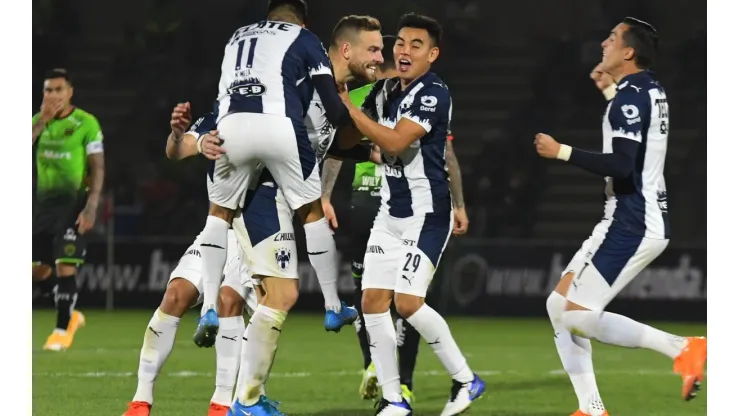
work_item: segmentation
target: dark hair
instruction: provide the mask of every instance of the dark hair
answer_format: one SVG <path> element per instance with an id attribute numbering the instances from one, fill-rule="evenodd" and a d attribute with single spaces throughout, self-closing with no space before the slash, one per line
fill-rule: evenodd
<path id="1" fill-rule="evenodd" d="M 414 13 L 407 13 L 400 18 L 398 27 L 398 31 L 406 27 L 422 29 L 426 30 L 432 40 L 434 46 L 439 46 L 442 38 L 442 26 L 434 19 L 427 16 Z"/>
<path id="2" fill-rule="evenodd" d="M 368 16 L 349 15 L 341 18 L 334 28 L 332 34 L 332 44 L 335 45 L 350 32 L 357 33 L 361 31 L 381 31 L 382 27 L 378 19 Z"/>
<path id="3" fill-rule="evenodd" d="M 306 24 L 308 17 L 308 7 L 305 0 L 269 0 L 267 12 L 268 14 L 268 18 L 278 16 L 282 11 L 288 12 L 296 17 L 301 24 Z"/>
<path id="4" fill-rule="evenodd" d="M 71 86 L 72 82 L 70 77 L 66 69 L 60 68 L 56 68 L 47 71 L 44 78 L 46 80 L 62 78 Z"/>
<path id="5" fill-rule="evenodd" d="M 635 53 L 635 61 L 638 68 L 645 69 L 650 69 L 657 63 L 658 41 L 658 33 L 652 25 L 644 21 L 631 17 L 625 17 L 622 22 L 630 28 L 623 32 L 623 38 L 625 45 L 634 49 Z"/>
<path id="6" fill-rule="evenodd" d="M 393 49 L 397 36 L 389 35 L 384 35 L 383 38 L 384 46 L 382 52 L 384 63 L 378 67 L 383 71 L 386 71 L 395 68 L 395 61 L 393 53 Z"/>

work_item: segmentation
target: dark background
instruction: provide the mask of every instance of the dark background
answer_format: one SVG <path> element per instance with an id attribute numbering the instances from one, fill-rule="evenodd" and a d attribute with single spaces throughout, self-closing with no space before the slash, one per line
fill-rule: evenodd
<path id="1" fill-rule="evenodd" d="M 631 15 L 651 22 L 661 33 L 660 61 L 655 71 L 666 89 L 671 107 L 671 133 L 665 174 L 668 187 L 672 240 L 669 248 L 612 306 L 636 317 L 705 320 L 706 312 L 706 4 L 687 0 L 622 1 L 572 0 L 543 1 L 429 0 L 396 0 L 384 2 L 310 0 L 309 28 L 326 42 L 336 21 L 345 14 L 370 14 L 382 20 L 385 34 L 394 34 L 399 16 L 413 10 L 439 18 L 445 29 L 441 57 L 433 68 L 451 88 L 454 104 L 453 126 L 455 149 L 463 169 L 466 204 L 471 223 L 469 235 L 451 241 L 434 283 L 441 309 L 446 313 L 544 315 L 544 298 L 553 287 L 561 270 L 603 214 L 603 179 L 566 164 L 538 159 L 532 145 L 534 134 L 541 131 L 574 146 L 590 149 L 601 148 L 601 117 L 606 103 L 587 75 L 601 57 L 600 43 L 624 16 Z M 115 307 L 155 308 L 159 301 L 169 272 L 203 226 L 207 211 L 204 160 L 169 162 L 164 154 L 170 112 L 176 102 L 191 101 L 196 115 L 208 110 L 216 95 L 224 44 L 235 29 L 264 17 L 267 1 L 210 0 L 138 0 L 119 2 L 84 0 L 33 0 L 33 112 L 39 111 L 44 71 L 54 67 L 67 67 L 75 81 L 75 103 L 99 118 L 105 135 L 109 208 L 99 216 L 96 239 L 89 249 L 89 263 L 80 270 L 81 306 L 106 306 L 108 281 L 113 280 Z M 301 265 L 303 295 L 298 307 L 309 308 L 322 305 L 313 273 L 308 263 Z M 333 197 L 341 223 L 348 224 L 347 210 L 351 167 L 346 165 Z M 347 293 L 352 288 L 347 259 L 343 259 L 342 287 Z M 341 227 L 337 234 L 340 251 L 346 241 Z M 301 227 L 296 227 L 298 243 L 302 243 Z M 36 306 L 48 302 L 35 296 Z"/>

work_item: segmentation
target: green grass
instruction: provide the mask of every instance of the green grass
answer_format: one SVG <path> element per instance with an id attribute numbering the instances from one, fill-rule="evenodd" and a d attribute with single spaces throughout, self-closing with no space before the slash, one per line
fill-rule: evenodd
<path id="1" fill-rule="evenodd" d="M 80 416 L 121 415 L 135 392 L 138 356 L 143 336 L 151 311 L 87 312 L 88 325 L 79 332 L 72 349 L 63 353 L 43 352 L 41 348 L 54 321 L 52 311 L 35 311 L 33 317 L 33 415 Z M 487 382 L 487 394 L 470 410 L 469 415 L 525 416 L 563 416 L 575 411 L 577 403 L 568 378 L 556 371 L 560 366 L 548 320 L 520 320 L 451 318 L 448 323 L 473 369 Z M 283 332 L 278 355 L 268 387 L 271 398 L 284 402 L 280 409 L 290 415 L 373 415 L 372 402 L 360 400 L 357 391 L 362 360 L 353 328 L 346 328 L 338 335 L 324 333 L 321 315 L 291 315 Z M 594 344 L 595 366 L 602 396 L 611 415 L 670 416 L 707 414 L 706 394 L 702 391 L 696 400 L 687 403 L 680 400 L 680 378 L 671 374 L 672 363 L 658 354 L 648 351 L 623 349 Z M 196 315 L 192 313 L 183 318 L 175 347 L 158 381 L 152 415 L 206 415 L 214 384 L 215 350 L 195 348 L 191 340 Z M 414 416 L 438 415 L 446 400 L 450 385 L 449 378 L 429 348 L 421 345 L 415 381 L 416 402 Z M 706 325 L 665 324 L 658 327 L 681 334 L 705 335 Z"/>

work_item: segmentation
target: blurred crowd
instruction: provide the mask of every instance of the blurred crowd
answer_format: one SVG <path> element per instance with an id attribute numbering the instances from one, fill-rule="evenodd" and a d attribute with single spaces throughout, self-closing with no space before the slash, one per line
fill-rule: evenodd
<path id="1" fill-rule="evenodd" d="M 172 163 L 163 156 L 170 112 L 176 102 L 190 101 L 197 114 L 210 110 L 216 93 L 223 44 L 236 26 L 261 18 L 261 14 L 242 0 L 233 12 L 212 27 L 204 24 L 203 11 L 183 8 L 177 0 L 153 0 L 141 14 L 147 18 L 123 26 L 111 56 L 108 78 L 111 87 L 135 93 L 115 128 L 106 128 L 106 121 L 100 116 L 106 138 L 107 164 L 106 189 L 115 197 L 117 233 L 132 235 L 192 235 L 201 229 L 207 210 L 203 159 Z M 566 25 L 562 33 L 527 41 L 526 49 L 538 52 L 531 73 L 522 74 L 530 86 L 513 107 L 507 107 L 501 124 L 473 130 L 453 118 L 453 127 L 458 132 L 454 143 L 463 169 L 465 191 L 472 234 L 483 237 L 532 237 L 539 203 L 548 184 L 542 162 L 535 157 L 531 144 L 535 126 L 553 131 L 574 128 L 589 128 L 600 138 L 599 121 L 604 108 L 603 98 L 596 92 L 587 75 L 601 56 L 599 44 L 609 26 L 596 20 L 592 32 L 570 34 Z M 677 47 L 663 53 L 659 70 L 670 96 L 690 99 L 704 107 L 692 117 L 682 117 L 683 126 L 702 133 L 691 142 L 690 156 L 669 160 L 666 182 L 686 188 L 672 204 L 688 204 L 696 194 L 706 193 L 706 60 L 684 58 L 688 56 L 706 56 L 706 33 L 689 33 Z M 76 39 L 95 35 L 81 32 L 73 0 L 33 0 L 34 112 L 40 103 L 40 87 L 44 70 L 52 66 L 66 66 L 77 47 Z M 466 62 L 474 68 L 486 40 L 477 35 L 487 22 L 480 20 L 484 2 L 473 0 L 448 0 L 444 12 L 445 37 L 443 46 L 447 52 L 434 69 L 446 80 L 456 97 L 455 62 Z M 610 10 L 607 5 L 598 10 L 604 22 L 614 22 L 613 15 L 622 17 L 622 10 Z M 462 100 L 455 107 L 456 115 L 481 110 Z M 421 11 L 420 2 L 398 1 L 395 8 Z M 692 233 L 699 239 L 706 239 L 706 227 L 701 220 Z M 690 216 L 707 216 L 703 203 Z M 348 198 L 344 189 L 336 189 L 336 198 Z M 317 32 L 326 41 L 331 30 Z M 330 28 L 334 22 L 320 22 L 321 27 Z M 85 109 L 97 115 L 96 107 Z M 496 163 L 491 163 L 491 154 L 496 154 Z M 399 15 L 390 9 L 388 15 Z"/>

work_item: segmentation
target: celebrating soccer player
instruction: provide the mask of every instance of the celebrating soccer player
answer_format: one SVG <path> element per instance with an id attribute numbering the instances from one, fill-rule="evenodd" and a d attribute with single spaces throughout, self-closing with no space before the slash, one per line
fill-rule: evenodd
<path id="1" fill-rule="evenodd" d="M 607 413 L 600 397 L 594 374 L 590 339 L 627 348 L 648 348 L 664 355 L 674 361 L 674 371 L 682 376 L 683 384 L 681 395 L 684 400 L 692 400 L 700 386 L 707 354 L 706 338 L 676 336 L 604 310 L 611 300 L 667 247 L 670 238 L 666 186 L 663 173 L 669 133 L 669 109 L 665 91 L 650 70 L 656 61 L 658 37 L 656 30 L 648 23 L 628 17 L 616 26 L 602 44 L 604 58 L 591 76 L 610 100 L 603 119 L 603 152 L 589 152 L 559 143 L 549 135 L 537 134 L 535 141 L 536 150 L 543 158 L 558 159 L 604 177 L 606 181 L 606 200 L 604 217 L 565 269 L 562 279 L 547 300 L 547 310 L 555 331 L 555 344 L 565 370 L 569 374 L 579 402 L 579 408 L 573 416 L 601 416 Z M 616 94 L 612 95 L 610 77 L 616 84 Z"/>

